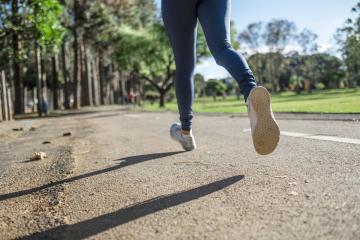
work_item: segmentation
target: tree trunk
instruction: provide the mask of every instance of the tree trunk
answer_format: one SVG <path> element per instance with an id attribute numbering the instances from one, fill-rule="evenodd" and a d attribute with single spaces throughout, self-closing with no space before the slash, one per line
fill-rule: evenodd
<path id="1" fill-rule="evenodd" d="M 144 81 L 139 81 L 139 90 L 138 101 L 140 104 L 142 100 L 145 99 L 144 84 L 145 86 Z"/>
<path id="2" fill-rule="evenodd" d="M 164 91 L 159 91 L 160 97 L 160 102 L 159 106 L 160 108 L 164 108 L 165 106 L 165 102 L 166 92 Z"/>
<path id="3" fill-rule="evenodd" d="M 66 42 L 64 41 L 61 48 L 62 69 L 62 71 L 64 82 L 64 105 L 65 109 L 69 109 L 71 108 L 70 103 L 70 96 L 69 85 L 70 87 L 69 80 L 70 80 L 69 77 L 67 68 L 67 64 L 66 47 Z"/>
<path id="4" fill-rule="evenodd" d="M 108 91 L 107 96 L 108 94 L 108 100 L 109 104 L 114 104 L 114 89 L 115 91 L 114 80 L 115 76 L 114 75 L 113 65 L 111 63 L 108 68 L 108 72 L 110 77 L 108 82 L 107 83 L 107 87 Z"/>
<path id="5" fill-rule="evenodd" d="M 3 112 L 2 97 L 2 89 L 1 91 L 2 84 L 0 80 L 0 121 L 1 123 L 4 119 L 3 118 Z"/>
<path id="6" fill-rule="evenodd" d="M 93 102 L 96 106 L 100 105 L 99 92 L 99 80 L 97 68 L 98 64 L 97 63 L 97 57 L 91 62 L 92 76 L 92 88 Z"/>
<path id="7" fill-rule="evenodd" d="M 59 105 L 58 98 L 59 100 L 58 91 L 58 60 L 57 55 L 53 55 L 55 56 L 52 56 L 52 80 L 53 98 L 53 107 L 55 110 L 59 109 Z"/>
<path id="8" fill-rule="evenodd" d="M 31 91 L 32 93 L 32 103 L 33 101 L 32 112 L 34 113 L 36 110 L 36 105 L 35 105 L 37 97 L 36 92 L 37 90 L 35 86 L 34 89 L 33 87 Z"/>
<path id="9" fill-rule="evenodd" d="M 24 113 L 28 112 L 27 111 L 28 94 L 28 88 L 26 87 L 25 86 L 23 90 L 23 94 L 24 98 L 23 96 L 24 109 Z"/>
<path id="10" fill-rule="evenodd" d="M 113 80 L 114 86 L 114 103 L 116 104 L 120 104 L 120 75 L 119 71 L 116 70 L 114 73 L 114 82 Z"/>
<path id="11" fill-rule="evenodd" d="M 89 59 L 86 47 L 85 42 L 83 42 L 84 50 L 83 54 L 84 56 L 85 75 L 85 79 L 87 88 L 86 100 L 89 106 L 92 106 L 93 104 L 93 93 L 92 89 L 91 72 L 91 68 Z"/>
<path id="12" fill-rule="evenodd" d="M 86 102 L 87 89 L 86 82 L 85 78 L 86 78 L 85 72 L 84 55 L 84 48 L 83 39 L 82 39 L 80 40 L 79 41 L 79 46 L 77 46 L 81 49 L 79 51 L 80 55 L 80 59 L 81 63 L 80 62 L 81 68 L 81 101 L 80 105 L 82 106 L 86 106 L 87 105 Z"/>
<path id="13" fill-rule="evenodd" d="M 13 109 L 12 111 L 13 107 L 12 104 L 11 89 L 9 88 L 7 88 L 6 97 L 7 95 L 7 103 L 8 115 L 7 117 L 9 121 L 13 120 Z"/>
<path id="14" fill-rule="evenodd" d="M 120 87 L 121 91 L 120 89 L 121 104 L 125 104 L 126 92 L 126 83 L 125 85 L 126 78 L 125 73 L 121 72 L 120 77 Z"/>
<path id="15" fill-rule="evenodd" d="M 80 42 L 81 46 L 80 45 L 81 60 L 82 84 L 82 106 L 91 106 L 92 104 L 92 100 L 91 83 L 90 79 L 88 62 L 86 49 L 84 39 L 82 38 Z"/>
<path id="16" fill-rule="evenodd" d="M 20 37 L 16 30 L 13 30 L 13 34 L 12 43 L 14 59 L 13 64 L 13 73 L 15 92 L 15 114 L 21 114 L 24 112 L 23 95 L 23 83 L 21 77 L 21 69 L 19 61 L 20 43 Z M 14 20 L 13 22 L 14 26 L 18 26 L 19 24 L 18 9 L 19 11 L 18 0 L 13 0 L 12 3 L 12 16 Z"/>
<path id="17" fill-rule="evenodd" d="M 1 73 L 1 86 L 0 93 L 2 108 L 2 112 L 0 112 L 0 116 L 1 115 L 3 116 L 3 120 L 7 120 L 8 112 L 7 103 L 6 84 L 5 73 L 3 70 Z"/>
<path id="18" fill-rule="evenodd" d="M 73 107 L 74 109 L 78 109 L 80 108 L 81 100 L 81 64 L 80 53 L 78 45 L 78 38 L 76 33 L 74 36 L 74 103 Z"/>
<path id="19" fill-rule="evenodd" d="M 41 62 L 41 92 L 40 98 L 42 99 L 42 112 L 46 114 L 48 113 L 48 102 L 47 85 L 47 78 L 46 69 L 45 64 L 46 66 L 46 61 L 44 57 L 40 54 Z"/>
<path id="20" fill-rule="evenodd" d="M 37 77 L 37 87 L 36 85 L 37 91 L 37 109 L 39 117 L 42 117 L 42 105 L 41 84 L 42 77 L 41 79 L 41 70 L 40 61 L 41 63 L 40 54 L 39 48 L 36 42 L 35 44 L 35 61 Z"/>
<path id="21" fill-rule="evenodd" d="M 76 0 L 74 2 L 74 22 L 75 20 L 74 26 L 75 24 L 74 33 L 74 47 L 73 45 L 74 51 L 74 105 L 74 109 L 80 109 L 81 99 L 81 60 L 80 43 L 81 37 L 79 33 L 79 29 L 76 26 L 78 23 L 79 14 L 78 9 L 79 2 L 80 1 Z"/>
<path id="22" fill-rule="evenodd" d="M 100 91 L 100 97 L 101 105 L 104 105 L 105 103 L 105 99 L 104 86 L 105 78 L 103 63 L 103 59 L 101 55 L 100 54 L 99 63 L 99 79 L 100 87 L 99 85 Z"/>

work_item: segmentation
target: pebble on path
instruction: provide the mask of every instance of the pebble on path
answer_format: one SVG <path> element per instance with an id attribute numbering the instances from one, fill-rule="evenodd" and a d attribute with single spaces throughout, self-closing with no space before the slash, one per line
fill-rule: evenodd
<path id="1" fill-rule="evenodd" d="M 47 157 L 46 153 L 42 152 L 35 152 L 31 158 L 30 157 L 30 161 L 36 161 L 43 160 L 43 159 L 47 158 Z"/>
<path id="2" fill-rule="evenodd" d="M 277 178 L 284 179 L 288 177 L 285 175 L 281 176 L 275 176 L 275 178 Z"/>
<path id="3" fill-rule="evenodd" d="M 291 196 L 298 196 L 298 193 L 296 191 L 292 191 L 288 194 Z"/>

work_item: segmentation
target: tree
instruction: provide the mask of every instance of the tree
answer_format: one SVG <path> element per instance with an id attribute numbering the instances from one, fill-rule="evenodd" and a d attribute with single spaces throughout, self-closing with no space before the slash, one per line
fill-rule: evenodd
<path id="1" fill-rule="evenodd" d="M 360 84 L 360 55 L 359 57 L 360 45 L 360 2 L 358 2 L 357 5 L 352 8 L 352 12 L 356 15 L 353 19 L 351 18 L 348 19 L 344 27 L 338 29 L 337 33 L 336 38 L 338 42 L 341 46 L 341 50 L 344 60 L 346 66 L 347 74 L 347 82 L 350 87 L 354 87 Z"/>
<path id="2" fill-rule="evenodd" d="M 43 54 L 52 52 L 62 40 L 63 28 L 59 21 L 62 9 L 58 2 L 53 0 L 34 0 L 30 1 L 24 0 L 16 0 L 12 1 L 1 1 L 0 6 L 1 11 L 0 18 L 0 37 L 5 40 L 4 43 L 7 44 L 2 52 L 6 54 L 6 58 L 12 63 L 12 67 L 15 97 L 15 114 L 20 114 L 24 112 L 24 84 L 22 67 L 33 53 L 35 56 L 37 49 L 33 50 L 34 42 L 43 52 Z M 10 47 L 11 51 L 7 51 Z"/>
<path id="3" fill-rule="evenodd" d="M 21 64 L 25 58 L 21 43 L 23 39 L 22 40 L 22 36 L 26 30 L 26 27 L 24 23 L 25 11 L 21 11 L 20 7 L 24 2 L 20 0 L 15 0 L 11 1 L 7 0 L 0 2 L 0 36 L 1 58 L 5 60 L 2 66 L 7 66 L 12 68 L 13 78 L 13 83 L 15 95 L 14 112 L 16 114 L 20 114 L 24 112 L 23 91 L 23 82 L 22 75 Z"/>
<path id="4" fill-rule="evenodd" d="M 252 53 L 257 53 L 263 41 L 263 38 L 262 34 L 264 23 L 262 22 L 256 22 L 248 25 L 246 29 L 240 33 L 238 37 L 239 41 L 247 46 L 251 52 Z"/>
<path id="5" fill-rule="evenodd" d="M 160 103 L 160 107 L 165 107 L 165 98 L 167 93 L 171 88 L 173 83 L 173 79 L 175 75 L 175 62 L 165 30 L 162 24 L 156 23 L 148 30 L 134 32 L 130 28 L 123 27 L 122 31 L 117 41 L 117 45 L 115 53 L 115 57 L 119 66 L 135 75 L 140 80 L 144 80 L 150 83 L 156 90 L 159 94 Z"/>
<path id="6" fill-rule="evenodd" d="M 287 20 L 281 19 L 276 19 L 267 23 L 265 29 L 264 36 L 265 42 L 271 52 L 280 52 L 284 51 L 285 48 L 291 41 L 295 39 L 296 31 L 296 27 L 295 23 L 292 22 Z"/>
<path id="7" fill-rule="evenodd" d="M 64 87 L 64 104 L 67 109 L 71 106 L 70 95 L 74 95 L 74 107 L 78 108 L 85 105 L 98 104 L 101 96 L 103 104 L 119 102 L 121 92 L 124 96 L 125 82 L 139 81 L 133 73 L 142 68 L 132 68 L 124 69 L 117 65 L 113 53 L 123 26 L 128 26 L 134 36 L 138 36 L 136 32 L 147 32 L 150 37 L 156 17 L 155 0 L 96 0 L 92 1 L 78 0 L 18 0 L 14 1 L 6 0 L 0 2 L 0 60 L 1 68 L 5 70 L 9 80 L 14 80 L 12 85 L 15 89 L 15 97 L 17 113 L 23 112 L 25 87 L 34 88 L 37 84 L 39 113 L 41 113 L 42 105 L 41 100 L 46 98 L 45 93 L 49 90 L 53 92 L 54 108 L 61 107 L 59 100 L 62 95 L 57 95 L 61 87 Z M 132 55 L 131 51 L 117 52 L 125 58 Z M 135 54 L 139 63 L 143 64 L 142 55 Z M 142 53 L 149 52 L 149 46 L 144 44 Z M 137 91 L 142 91 L 143 82 L 139 82 Z M 60 62 L 57 55 L 61 45 Z M 60 68 L 62 74 L 57 74 Z M 72 45 L 72 49 L 67 48 Z"/>
<path id="8" fill-rule="evenodd" d="M 264 84 L 268 82 L 268 77 L 266 73 L 266 70 L 268 62 L 267 55 L 262 53 L 255 53 L 248 58 L 248 62 L 256 78 L 260 84 Z"/>
<path id="9" fill-rule="evenodd" d="M 81 18 L 81 14 L 82 12 L 80 8 L 81 6 L 80 0 L 74 0 L 74 5 L 73 9 L 74 15 L 74 25 L 73 29 L 74 41 L 73 45 L 74 57 L 74 72 L 73 76 L 74 82 L 74 109 L 79 109 L 81 105 L 81 65 L 81 52 L 82 33 L 80 28 Z"/>
<path id="10" fill-rule="evenodd" d="M 345 75 L 342 62 L 340 59 L 335 56 L 330 55 L 325 53 L 318 53 L 320 54 L 315 54 L 311 56 L 308 60 L 308 66 L 309 66 L 305 75 L 310 76 L 312 75 L 313 80 L 313 84 L 320 82 L 328 89 L 335 88 L 340 88 L 340 83 Z"/>
<path id="11" fill-rule="evenodd" d="M 310 54 L 314 53 L 318 51 L 318 45 L 316 42 L 317 38 L 318 38 L 317 34 L 313 33 L 312 31 L 308 29 L 304 29 L 297 37 L 297 41 L 298 43 L 302 48 L 302 53 L 305 54 Z"/>
<path id="12" fill-rule="evenodd" d="M 214 79 L 210 79 L 207 81 L 206 88 L 207 95 L 212 96 L 213 96 L 214 101 L 216 101 L 216 97 L 219 96 L 224 96 L 224 95 L 226 91 L 226 87 L 224 83 L 218 80 Z"/>
<path id="13" fill-rule="evenodd" d="M 32 24 L 33 32 L 35 44 L 35 53 L 36 65 L 38 80 L 37 88 L 38 94 L 37 93 L 38 101 L 38 112 L 41 117 L 44 110 L 44 100 L 46 100 L 46 96 L 43 90 L 46 90 L 46 75 L 44 67 L 45 66 L 43 61 L 40 57 L 41 51 L 44 56 L 46 52 L 51 54 L 56 55 L 59 50 L 65 30 L 61 23 L 60 18 L 63 11 L 62 7 L 58 1 L 48 0 L 33 0 L 31 4 L 30 3 L 31 13 L 28 17 Z M 57 76 L 57 68 L 53 69 L 54 78 L 58 81 Z"/>
<path id="14" fill-rule="evenodd" d="M 206 84 L 204 77 L 201 74 L 197 73 L 196 75 L 195 73 L 194 80 L 195 90 L 195 94 L 197 97 L 201 97 L 205 94 Z"/>
<path id="15" fill-rule="evenodd" d="M 281 20 L 273 20 L 267 23 L 264 34 L 265 42 L 270 51 L 269 55 L 268 53 L 269 61 L 267 69 L 272 87 L 273 92 L 276 92 L 280 90 L 279 80 L 280 72 L 282 61 L 284 59 L 282 53 L 291 41 L 294 40 L 296 31 L 296 26 L 294 23 L 287 20 L 279 19 Z"/>
<path id="16" fill-rule="evenodd" d="M 290 75 L 284 82 L 287 82 L 283 85 L 293 84 L 296 92 L 299 93 L 304 89 L 303 83 L 305 78 L 311 76 L 305 76 L 306 68 L 308 66 L 307 64 L 305 68 L 305 57 L 301 55 L 297 52 L 291 52 L 287 58 L 287 66 L 284 68 L 289 69 Z"/>
<path id="17" fill-rule="evenodd" d="M 169 92 L 173 85 L 173 81 L 175 76 L 175 62 L 172 50 L 164 27 L 161 23 L 157 22 L 147 29 L 143 29 L 135 31 L 129 27 L 122 26 L 117 37 L 114 41 L 114 45 L 115 49 L 114 54 L 117 64 L 122 70 L 128 71 L 135 75 L 139 80 L 143 80 L 149 82 L 159 94 L 159 103 L 160 107 L 164 107 L 167 93 Z M 200 48 L 198 52 L 198 60 L 208 55 L 209 51 L 204 47 L 205 42 L 200 41 L 197 46 Z M 200 38 L 205 39 L 200 30 Z"/>

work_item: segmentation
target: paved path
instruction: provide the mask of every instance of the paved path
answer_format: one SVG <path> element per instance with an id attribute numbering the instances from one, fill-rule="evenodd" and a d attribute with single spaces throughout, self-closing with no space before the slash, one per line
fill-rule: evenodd
<path id="1" fill-rule="evenodd" d="M 360 138 L 360 123 L 355 121 L 279 120 L 283 135 L 278 149 L 274 154 L 264 157 L 258 155 L 253 151 L 247 118 L 230 116 L 197 116 L 194 125 L 199 150 L 183 153 L 177 144 L 169 140 L 168 127 L 178 116 L 170 113 L 140 113 L 111 109 L 97 113 L 75 115 L 45 120 L 20 121 L 15 124 L 39 125 L 36 131 L 29 132 L 25 129 L 23 135 L 0 142 L 0 149 L 7 149 L 7 163 L 0 166 L 6 170 L 0 180 L 0 239 L 8 239 L 19 237 L 26 239 L 252 239 L 360 239 L 360 145 L 356 143 Z M 39 162 L 26 162 L 26 153 L 39 150 L 49 152 L 49 158 Z M 67 138 L 61 136 L 64 131 L 72 131 L 72 136 Z M 42 141 L 51 139 L 52 144 L 42 145 Z"/>

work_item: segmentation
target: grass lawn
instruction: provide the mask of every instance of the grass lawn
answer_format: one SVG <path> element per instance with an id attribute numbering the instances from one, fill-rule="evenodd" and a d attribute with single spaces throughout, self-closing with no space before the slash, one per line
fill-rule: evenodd
<path id="1" fill-rule="evenodd" d="M 292 92 L 278 94 L 272 96 L 272 105 L 274 112 L 290 112 L 313 113 L 360 113 L 360 88 L 355 89 L 350 89 L 328 90 L 314 92 L 311 94 L 306 93 L 296 94 Z M 210 97 L 199 98 L 195 100 L 193 108 L 194 112 L 203 113 L 233 113 L 246 112 L 246 108 L 243 100 L 238 100 L 233 96 L 226 99 L 218 98 L 216 102 Z M 160 109 L 156 101 L 153 105 L 147 102 L 139 109 L 149 111 L 177 111 L 177 107 L 176 102 L 171 102 L 167 103 L 165 108 Z"/>

